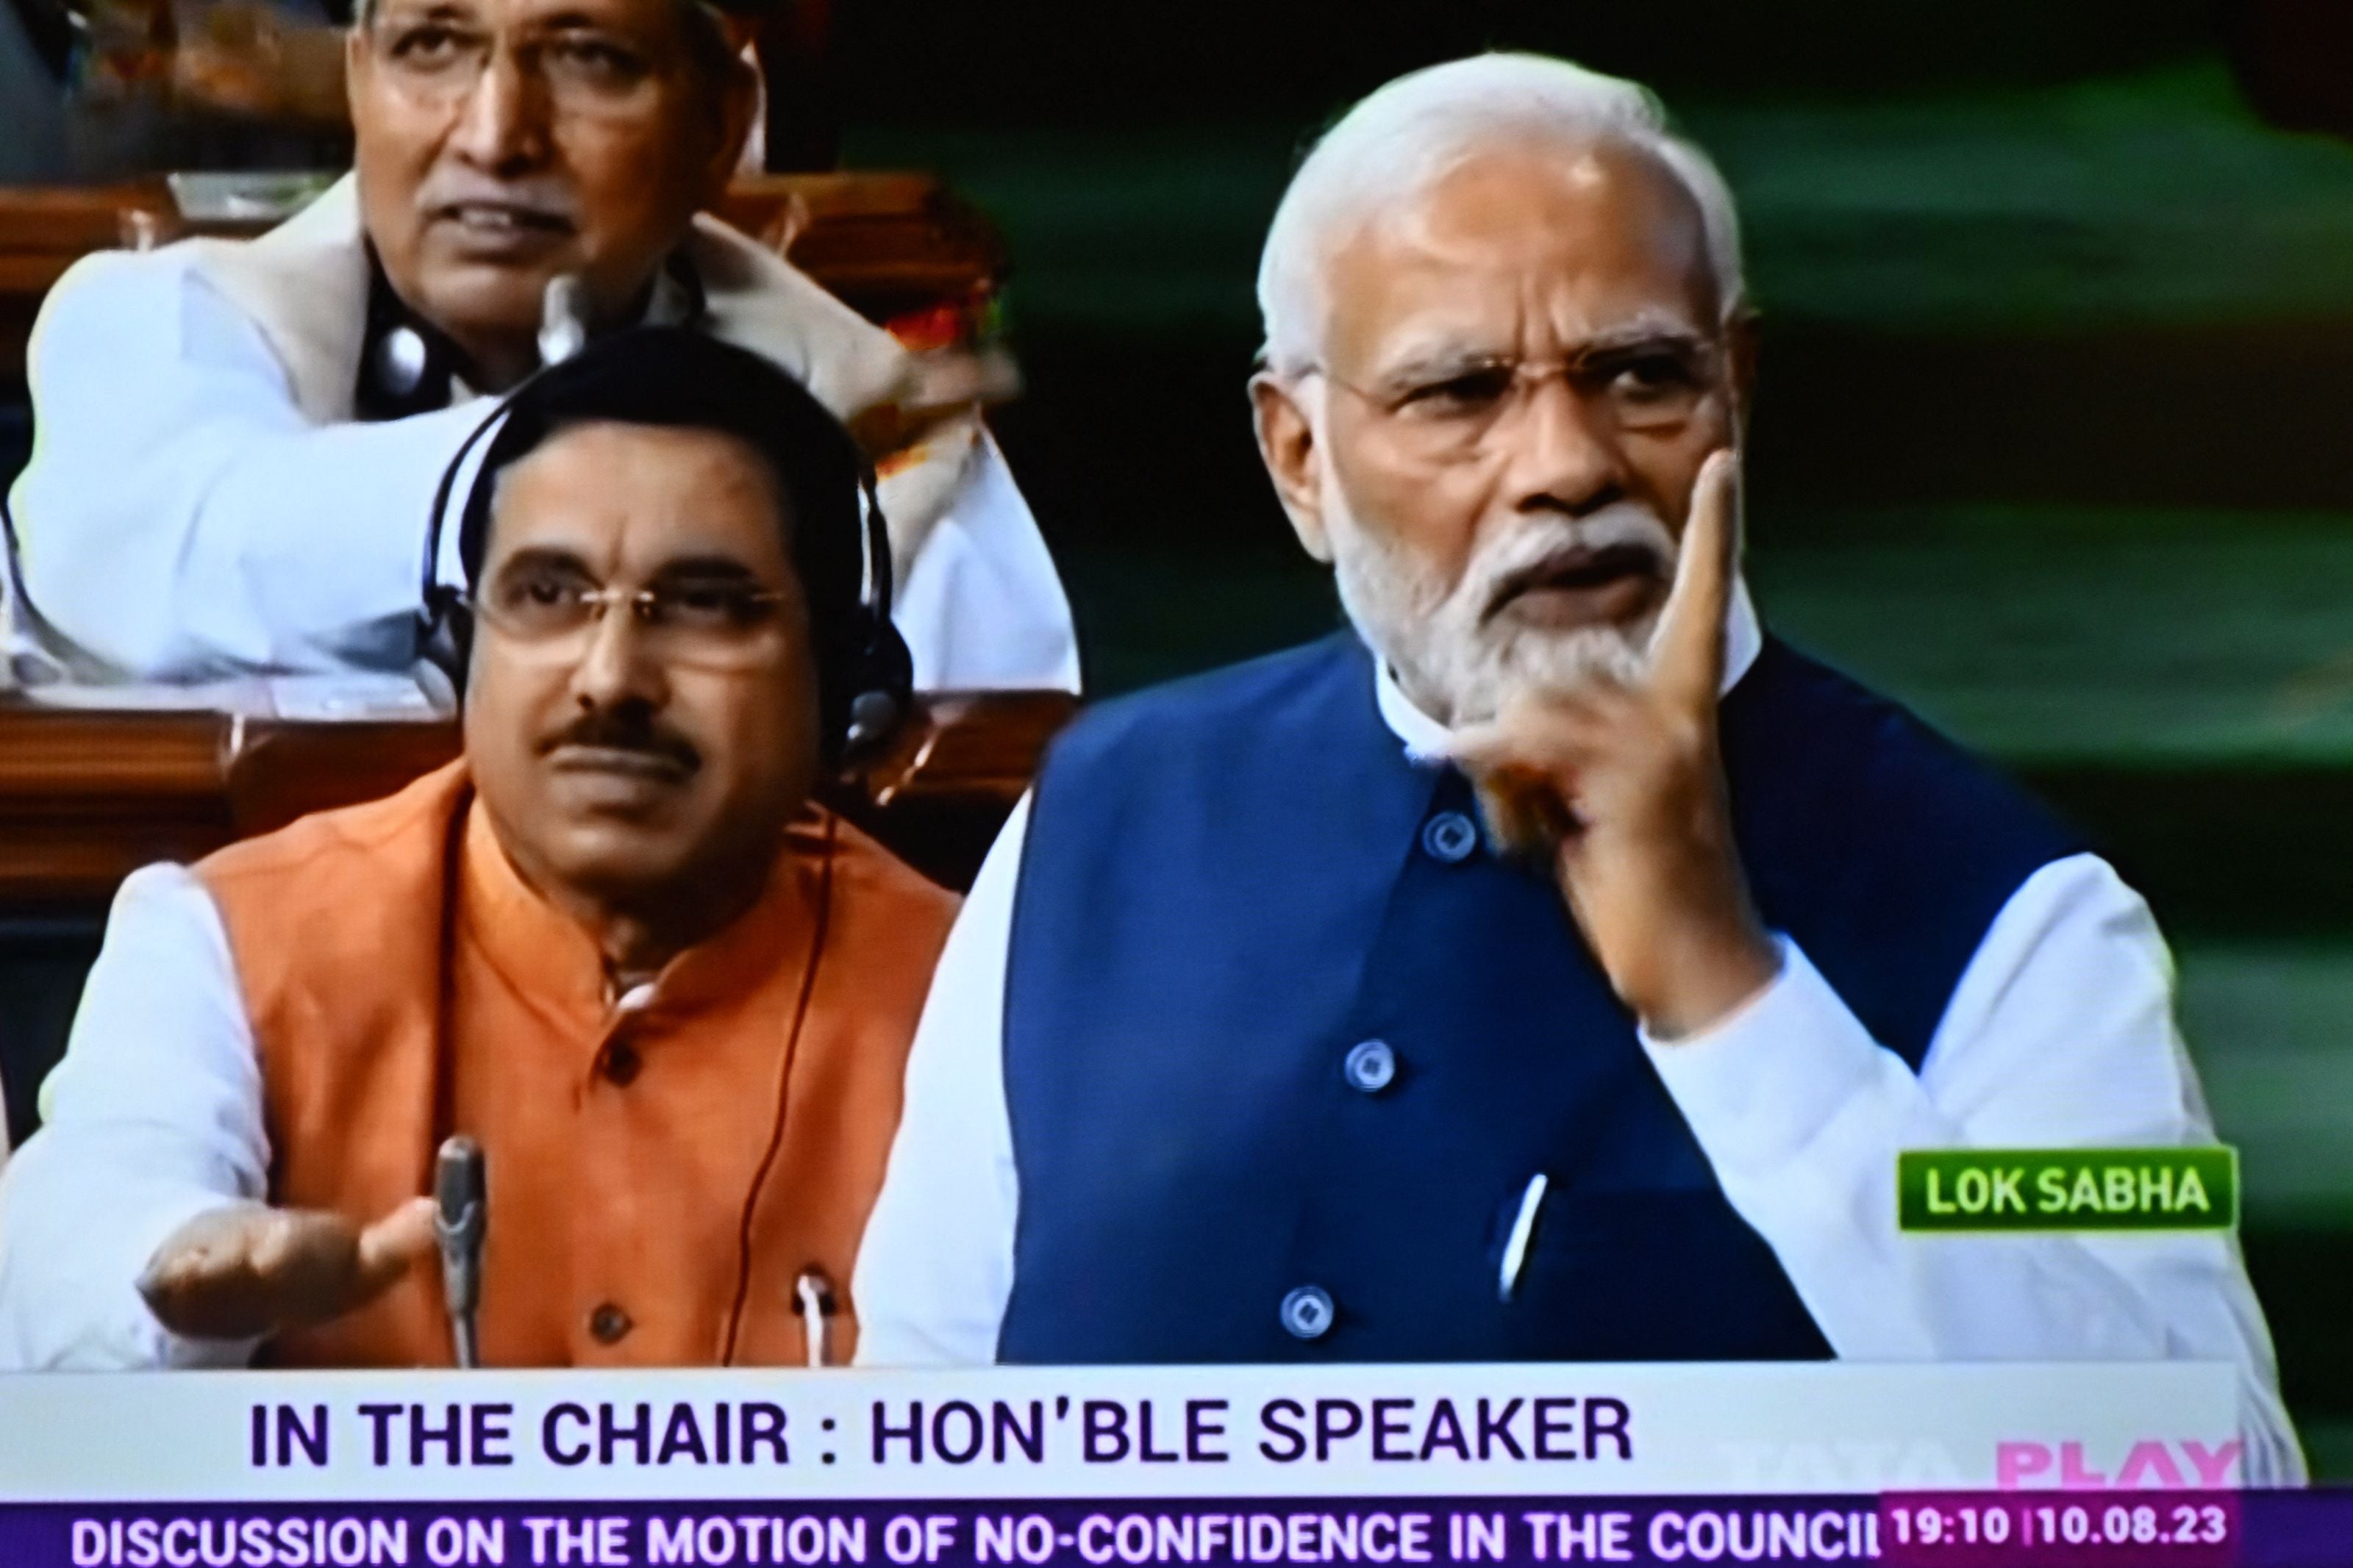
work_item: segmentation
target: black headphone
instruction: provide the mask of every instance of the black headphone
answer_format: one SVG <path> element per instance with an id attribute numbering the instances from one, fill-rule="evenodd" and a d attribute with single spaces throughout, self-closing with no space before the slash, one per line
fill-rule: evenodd
<path id="1" fill-rule="evenodd" d="M 470 457 L 489 441 L 461 510 L 460 537 L 486 537 L 490 482 L 500 469 L 544 439 L 550 426 L 539 422 L 504 451 L 501 437 L 517 429 L 515 419 L 598 374 L 617 375 L 641 388 L 664 360 L 681 361 L 687 374 L 716 368 L 744 376 L 755 363 L 776 396 L 789 394 L 817 410 L 855 475 L 860 541 L 860 592 L 844 625 L 828 626 L 812 604 L 824 753 L 831 764 L 855 759 L 887 737 L 906 711 L 912 700 L 913 659 L 892 620 L 893 581 L 887 529 L 872 468 L 846 429 L 782 370 L 750 352 L 684 327 L 638 327 L 601 338 L 571 358 L 544 366 L 513 388 L 464 439 L 439 480 L 434 496 L 424 552 L 417 633 L 420 679 L 445 706 L 461 701 L 474 627 L 462 589 L 441 581 L 438 566 L 449 510 Z M 816 522 L 821 507 L 797 507 L 796 529 Z M 779 472 L 778 480 L 788 498 L 802 500 L 794 474 Z M 778 445 L 754 441 L 765 457 L 776 463 Z M 822 585 L 804 582 L 814 602 Z M 596 417 L 593 404 L 578 416 Z M 797 550 L 797 570 L 806 571 Z"/>

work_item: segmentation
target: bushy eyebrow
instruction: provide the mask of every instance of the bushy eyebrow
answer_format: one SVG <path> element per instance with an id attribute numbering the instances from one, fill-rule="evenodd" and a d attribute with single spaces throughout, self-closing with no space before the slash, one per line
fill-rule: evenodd
<path id="1" fill-rule="evenodd" d="M 1440 384 L 1513 363 L 1511 354 L 1482 351 L 1465 345 L 1432 345 L 1405 355 L 1377 374 L 1375 384 L 1384 388 L 1398 390 Z"/>
<path id="2" fill-rule="evenodd" d="M 1708 340 L 1703 334 L 1679 323 L 1639 322 L 1595 334 L 1579 350 L 1585 355 L 1609 354 L 1632 350 L 1668 350 L 1683 353 L 1698 353 L 1706 347 Z"/>
<path id="3" fill-rule="evenodd" d="M 499 563 L 498 571 L 501 575 L 529 570 L 565 573 L 586 578 L 595 575 L 585 560 L 574 552 L 557 547 L 542 545 L 522 547 Z"/>
<path id="4" fill-rule="evenodd" d="M 747 563 L 728 554 L 702 553 L 677 557 L 663 563 L 649 575 L 649 585 L 687 583 L 764 585 L 762 575 Z M 597 574 L 577 552 L 554 545 L 525 546 L 498 564 L 496 574 L 501 579 L 520 574 L 541 573 L 596 581 Z"/>
<path id="5" fill-rule="evenodd" d="M 432 4 L 419 6 L 404 4 L 402 0 L 383 0 L 370 11 L 371 23 L 376 24 L 431 22 L 450 23 L 477 23 L 480 20 L 478 7 L 460 3 L 457 0 L 437 0 Z"/>
<path id="6" fill-rule="evenodd" d="M 1517 363 L 1517 354 L 1454 341 L 1436 340 L 1409 346 L 1391 365 L 1377 373 L 1377 385 L 1398 390 L 1433 384 Z M 1704 350 L 1708 339 L 1681 318 L 1652 310 L 1599 331 L 1571 349 L 1568 357 L 1577 359 L 1644 351 L 1663 351 L 1688 357 Z"/>
<path id="7" fill-rule="evenodd" d="M 599 16 L 586 11 L 575 9 L 558 12 L 531 19 L 529 26 L 534 29 L 545 32 L 586 30 L 617 31 L 616 20 L 608 16 Z"/>
<path id="8" fill-rule="evenodd" d="M 761 580 L 760 574 L 745 563 L 732 556 L 714 554 L 679 557 L 664 563 L 652 575 L 655 582 L 736 582 L 757 584 Z"/>

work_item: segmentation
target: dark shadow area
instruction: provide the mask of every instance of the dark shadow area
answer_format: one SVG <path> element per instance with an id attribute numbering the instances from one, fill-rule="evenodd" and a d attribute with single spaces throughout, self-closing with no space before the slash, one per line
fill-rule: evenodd
<path id="1" fill-rule="evenodd" d="M 2026 769 L 2023 781 L 2075 823 L 2159 912 L 2175 942 L 2213 938 L 2353 939 L 2353 906 L 2344 858 L 2315 848 L 2345 845 L 2348 816 L 2353 816 L 2353 769 L 2327 767 L 2163 766 L 2119 764 Z"/>
<path id="2" fill-rule="evenodd" d="M 1767 319 L 1752 463 L 1757 489 L 1783 503 L 2016 500 L 2158 507 L 2353 509 L 2353 441 L 2346 436 L 2345 410 L 2353 405 L 2353 323 L 2168 324 L 2066 334 L 2000 331 L 1895 334 L 1820 321 Z"/>
<path id="3" fill-rule="evenodd" d="M 987 6 L 926 7 L 918 26 L 899 7 L 842 5 L 835 53 L 853 107 L 886 97 L 897 122 L 1050 126 L 1262 117 L 1271 108 L 1311 123 L 1396 73 L 1489 47 L 1546 50 L 1662 86 L 1722 93 L 1805 92 L 1892 94 L 1938 85 L 2043 82 L 2170 59 L 2213 46 L 2208 0 L 1995 0 L 1926 10 L 1873 0 L 1697 0 L 1673 6 L 1629 5 L 1596 0 L 1470 0 L 1437 6 L 1419 0 L 1362 0 L 1344 7 L 1314 0 L 1133 0 L 1113 5 L 1073 5 L 1066 0 L 1001 0 Z"/>
<path id="4" fill-rule="evenodd" d="M 87 970 L 97 955 L 104 917 L 93 910 L 86 914 L 0 914 L 0 1087 L 4 1087 L 6 1123 L 12 1142 L 20 1143 L 37 1125 L 35 1100 L 42 1079 L 61 1057 Z"/>
<path id="5" fill-rule="evenodd" d="M 2353 1279 L 2353 1235 L 2335 1226 L 2250 1228 L 2241 1237 L 2250 1276 L 2263 1306 L 2279 1358 L 2283 1395 L 2293 1412 L 2339 1415 L 2353 1409 L 2353 1341 L 2344 1331 L 2346 1280 Z"/>

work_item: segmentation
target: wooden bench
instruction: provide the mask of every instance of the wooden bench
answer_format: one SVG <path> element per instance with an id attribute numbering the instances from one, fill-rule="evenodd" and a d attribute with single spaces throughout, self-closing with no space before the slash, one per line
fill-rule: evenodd
<path id="1" fill-rule="evenodd" d="M 270 831 L 304 814 L 385 795 L 458 753 L 456 725 L 439 721 L 303 722 L 241 718 L 224 713 L 55 710 L 16 699 L 0 700 L 0 911 L 100 909 L 129 871 L 157 859 L 189 861 L 233 840 Z M 1056 691 L 924 696 L 887 748 L 830 792 L 835 802 L 934 879 L 958 889 L 967 885 L 995 834 L 1030 780 L 1046 743 L 1074 711 L 1075 700 Z"/>

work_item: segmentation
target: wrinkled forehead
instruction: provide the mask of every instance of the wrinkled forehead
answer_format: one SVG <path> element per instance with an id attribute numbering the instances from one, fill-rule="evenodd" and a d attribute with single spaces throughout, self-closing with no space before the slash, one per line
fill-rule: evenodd
<path id="1" fill-rule="evenodd" d="M 649 575 L 679 562 L 733 563 L 766 582 L 782 581 L 789 572 L 789 507 L 769 463 L 750 443 L 723 431 L 599 421 L 565 425 L 496 476 L 486 559 L 488 572 L 525 551 L 570 556 L 601 574 Z"/>
<path id="2" fill-rule="evenodd" d="M 1713 334 L 1719 310 L 1703 216 L 1690 190 L 1655 153 L 1618 141 L 1499 146 L 1466 156 L 1408 200 L 1338 237 L 1326 259 L 1329 358 L 1343 378 L 1377 377 L 1408 357 L 1550 357 L 1633 333 Z"/>
<path id="3" fill-rule="evenodd" d="M 680 35 L 688 22 L 688 9 L 697 0 L 363 0 L 355 12 L 364 25 L 395 25 L 429 18 L 490 30 L 554 30 L 586 27 L 644 39 L 670 38 Z"/>

